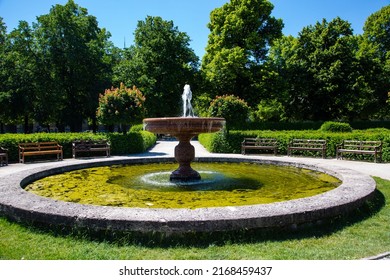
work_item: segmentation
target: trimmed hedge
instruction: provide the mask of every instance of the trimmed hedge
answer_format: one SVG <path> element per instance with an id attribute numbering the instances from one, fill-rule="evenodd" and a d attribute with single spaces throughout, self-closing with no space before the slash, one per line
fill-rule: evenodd
<path id="1" fill-rule="evenodd" d="M 348 123 L 336 122 L 329 121 L 327 122 L 326 122 L 321 126 L 319 130 L 326 132 L 352 132 L 352 128 Z"/>
<path id="2" fill-rule="evenodd" d="M 278 142 L 278 155 L 287 155 L 287 147 L 289 142 L 294 138 L 303 139 L 323 139 L 327 140 L 327 157 L 335 158 L 336 154 L 336 146 L 342 142 L 342 140 L 368 140 L 383 141 L 383 162 L 390 162 L 390 129 L 369 129 L 367 130 L 355 130 L 352 132 L 330 132 L 306 130 L 307 131 L 261 131 L 257 130 L 247 131 L 232 131 L 228 134 L 219 133 L 209 134 L 201 134 L 198 138 L 200 142 L 208 151 L 218 153 L 241 153 L 241 143 L 244 138 L 254 137 L 265 138 L 275 138 Z M 360 155 L 351 155 L 350 158 L 360 158 Z M 309 151 L 303 155 L 312 155 Z"/>
<path id="3" fill-rule="evenodd" d="M 120 155 L 145 152 L 150 147 L 154 145 L 156 141 L 156 136 L 152 133 L 144 131 L 138 132 L 130 132 L 126 135 L 117 133 L 101 133 L 97 134 L 89 133 L 46 133 L 24 134 L 0 134 L 0 146 L 9 149 L 9 162 L 18 162 L 18 143 L 35 142 L 55 141 L 63 146 L 64 158 L 72 158 L 72 142 L 76 140 L 108 140 L 111 144 L 111 155 Z"/>
<path id="4" fill-rule="evenodd" d="M 307 121 L 285 122 L 282 121 L 278 122 L 272 122 L 267 121 L 263 122 L 247 122 L 242 124 L 240 128 L 242 130 L 279 130 L 277 131 L 286 130 L 318 130 L 323 125 L 324 121 Z M 374 121 L 353 121 L 349 123 L 352 128 L 362 130 L 362 129 L 379 128 L 385 128 L 390 129 L 390 120 L 380 121 Z"/>

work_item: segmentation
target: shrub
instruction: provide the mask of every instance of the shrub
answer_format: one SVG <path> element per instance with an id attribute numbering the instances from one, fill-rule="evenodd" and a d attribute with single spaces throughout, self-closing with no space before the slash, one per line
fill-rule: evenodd
<path id="1" fill-rule="evenodd" d="M 143 131 L 143 124 L 138 124 L 131 126 L 131 127 L 129 131 L 130 132 L 138 132 Z"/>
<path id="2" fill-rule="evenodd" d="M 254 119 L 262 122 L 267 121 L 274 121 L 272 122 L 285 121 L 286 119 L 285 114 L 285 110 L 282 104 L 278 101 L 274 99 L 272 100 L 261 100 L 259 104 L 257 106 L 257 110 L 253 113 L 254 117 Z"/>
<path id="3" fill-rule="evenodd" d="M 249 107 L 245 101 L 233 95 L 226 95 L 222 96 L 217 96 L 211 103 L 209 109 L 209 115 L 213 117 L 218 117 L 225 118 L 226 122 L 226 128 L 228 131 L 233 128 L 237 128 L 241 127 L 243 123 L 247 121 L 249 113 Z"/>
<path id="4" fill-rule="evenodd" d="M 324 123 L 323 123 L 321 127 L 320 128 L 321 131 L 332 132 L 352 132 L 352 128 L 348 123 L 336 122 L 329 121 Z"/>
<path id="5" fill-rule="evenodd" d="M 142 119 L 144 112 L 144 105 L 145 98 L 139 90 L 135 86 L 132 89 L 124 87 L 126 86 L 121 82 L 120 88 L 107 89 L 104 94 L 101 94 L 99 98 L 99 106 L 97 110 L 97 118 L 100 123 L 108 125 L 113 125 L 118 124 L 122 128 L 123 124 L 131 124 L 138 123 Z"/>

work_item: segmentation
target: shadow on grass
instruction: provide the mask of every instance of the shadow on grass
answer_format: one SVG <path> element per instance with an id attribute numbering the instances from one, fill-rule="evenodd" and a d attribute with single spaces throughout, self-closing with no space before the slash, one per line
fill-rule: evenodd
<path id="1" fill-rule="evenodd" d="M 56 237 L 63 237 L 72 238 L 76 240 L 87 240 L 95 242 L 104 242 L 118 246 L 124 246 L 133 245 L 151 248 L 190 247 L 205 248 L 211 245 L 220 246 L 228 244 L 248 244 L 266 241 L 273 241 L 296 240 L 314 237 L 322 237 L 330 235 L 369 218 L 379 212 L 385 205 L 385 197 L 381 192 L 377 190 L 372 199 L 364 204 L 360 207 L 344 215 L 336 217 L 326 220 L 308 224 L 303 224 L 296 227 L 269 229 L 256 229 L 225 232 L 201 233 L 172 234 L 170 235 L 158 233 L 146 233 L 123 232 L 80 230 L 56 227 L 47 228 L 47 225 L 27 224 L 21 224 L 36 233 L 49 234 Z"/>

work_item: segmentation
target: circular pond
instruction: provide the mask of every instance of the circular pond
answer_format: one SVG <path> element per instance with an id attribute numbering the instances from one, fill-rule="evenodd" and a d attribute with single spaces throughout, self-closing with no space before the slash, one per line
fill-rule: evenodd
<path id="1" fill-rule="evenodd" d="M 159 232 L 167 234 L 176 233 L 226 231 L 257 228 L 284 227 L 296 224 L 307 223 L 342 215 L 360 206 L 373 197 L 376 187 L 375 182 L 370 176 L 345 168 L 333 166 L 331 162 L 326 160 L 312 164 L 306 164 L 296 161 L 292 158 L 247 157 L 239 155 L 229 155 L 229 157 L 217 157 L 197 158 L 202 162 L 227 162 L 231 164 L 240 162 L 253 163 L 257 165 L 274 165 L 308 169 L 329 174 L 341 180 L 341 185 L 329 191 L 307 197 L 271 203 L 266 203 L 238 206 L 187 208 L 163 208 L 103 206 L 62 201 L 37 195 L 25 190 L 24 187 L 40 179 L 57 174 L 89 168 L 104 167 L 127 164 L 134 165 L 174 162 L 174 158 L 162 157 L 118 157 L 106 159 L 74 160 L 36 165 L 32 165 L 21 171 L 6 175 L 0 175 L 0 214 L 15 220 L 46 225 L 108 231 L 130 231 L 147 233 L 154 232 Z"/>
<path id="2" fill-rule="evenodd" d="M 237 206 L 271 203 L 317 195 L 333 189 L 340 185 L 340 180 L 322 172 L 288 166 L 279 166 L 268 164 L 244 163 L 225 163 L 193 163 L 194 168 L 201 174 L 202 180 L 179 182 L 173 182 L 169 180 L 170 172 L 175 169 L 175 164 L 169 163 L 160 163 L 137 165 L 119 165 L 82 169 L 46 177 L 30 184 L 24 189 L 36 194 L 54 199 L 77 203 L 107 206 L 161 208 L 189 208 Z"/>

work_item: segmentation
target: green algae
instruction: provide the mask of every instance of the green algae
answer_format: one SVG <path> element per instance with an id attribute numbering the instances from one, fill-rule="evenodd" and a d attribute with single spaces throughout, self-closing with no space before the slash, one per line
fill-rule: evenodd
<path id="1" fill-rule="evenodd" d="M 189 184 L 172 183 L 168 180 L 170 172 L 176 168 L 177 164 L 157 164 L 112 166 L 84 169 L 51 176 L 31 183 L 24 189 L 38 195 L 64 201 L 107 206 L 154 208 L 189 208 L 233 206 L 237 206 L 270 203 L 307 197 L 319 194 L 335 188 L 341 183 L 338 179 L 323 173 L 300 168 L 248 163 L 192 163 L 193 168 L 201 173 L 202 178 L 201 182 L 193 182 Z"/>

